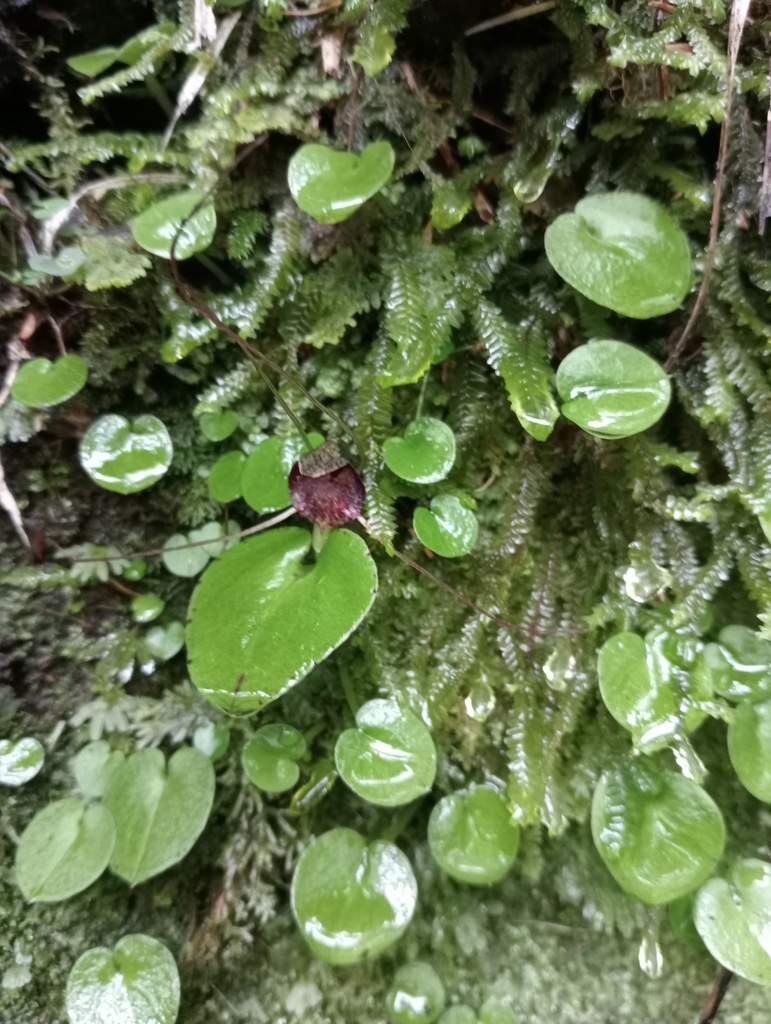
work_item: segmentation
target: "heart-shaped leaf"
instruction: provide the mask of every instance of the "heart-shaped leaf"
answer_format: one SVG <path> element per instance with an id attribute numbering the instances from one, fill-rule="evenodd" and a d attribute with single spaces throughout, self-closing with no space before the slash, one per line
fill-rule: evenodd
<path id="1" fill-rule="evenodd" d="M 300 147 L 289 162 L 288 183 L 291 193 L 300 208 L 320 223 L 333 224 L 347 219 L 365 202 L 379 191 L 390 180 L 394 164 L 394 152 L 388 141 L 369 144 L 360 155 L 337 150 L 317 144 L 307 144 Z"/>
<path id="2" fill-rule="evenodd" d="M 206 413 L 201 416 L 199 422 L 201 431 L 207 439 L 216 442 L 224 440 L 231 436 L 238 427 L 238 417 L 236 413 L 230 410 L 224 410 L 214 413 Z"/>
<path id="3" fill-rule="evenodd" d="M 745 859 L 732 864 L 726 878 L 713 878 L 704 884 L 697 895 L 694 916 L 697 930 L 712 955 L 727 969 L 757 984 L 771 985 L 771 864 L 757 859 Z"/>
<path id="4" fill-rule="evenodd" d="M 615 340 L 599 340 L 577 347 L 560 364 L 556 377 L 556 386 L 562 402 L 561 413 L 588 433 L 605 438 L 628 437 L 647 429 L 659 420 L 668 407 L 671 397 L 671 384 L 664 370 L 646 354 L 630 345 Z"/>
<path id="5" fill-rule="evenodd" d="M 420 507 L 416 508 L 413 517 L 413 527 L 418 538 L 425 547 L 443 557 L 460 557 L 470 552 L 476 544 L 478 536 L 478 525 L 474 513 L 463 506 L 458 498 L 452 495 L 439 495 L 430 502 L 430 510 Z"/>
<path id="6" fill-rule="evenodd" d="M 115 844 L 116 834 L 115 822 L 107 809 L 99 804 L 90 806 L 75 798 L 66 798 L 49 804 L 34 817 L 23 833 L 16 854 L 16 879 L 25 898 L 32 901 L 51 902 L 67 899 L 91 885 L 103 872 L 108 864 Z"/>
<path id="7" fill-rule="evenodd" d="M 419 718 L 392 700 L 374 699 L 362 706 L 356 714 L 356 728 L 344 731 L 338 739 L 335 749 L 335 761 L 340 776 L 353 791 L 370 803 L 391 807 L 411 802 L 429 791 L 433 784 L 436 771 L 436 751 L 430 732 Z"/>
<path id="8" fill-rule="evenodd" d="M 455 437 L 451 429 L 443 421 L 430 417 L 423 417 L 409 424 L 403 438 L 393 437 L 386 440 L 383 446 L 383 458 L 388 468 L 402 479 L 421 484 L 433 483 L 444 479 L 452 468 L 456 455 Z"/>
<path id="9" fill-rule="evenodd" d="M 125 761 L 125 754 L 119 750 L 113 750 L 107 741 L 99 740 L 88 744 L 79 751 L 72 761 L 72 769 L 79 788 L 88 799 L 98 799 L 102 797 L 110 779 L 117 769 Z"/>
<path id="10" fill-rule="evenodd" d="M 505 800 L 493 789 L 481 786 L 443 798 L 433 809 L 428 824 L 428 843 L 434 859 L 447 874 L 461 882 L 478 885 L 489 885 L 498 882 L 507 874 L 514 862 L 518 848 L 519 830 L 513 822 L 511 812 Z"/>
<path id="11" fill-rule="evenodd" d="M 135 582 L 143 579 L 146 573 L 147 567 L 147 563 L 142 559 L 134 559 L 121 571 L 124 579 Z"/>
<path id="12" fill-rule="evenodd" d="M 698 705 L 712 698 L 711 676 L 704 657 L 697 653 L 695 641 L 690 651 L 682 642 L 683 657 L 677 655 L 677 640 L 688 639 L 658 626 L 644 640 L 635 633 L 621 633 L 609 639 L 600 650 L 598 664 L 600 691 L 605 705 L 616 720 L 633 735 L 635 745 L 648 751 L 656 750 L 695 730 L 705 718 L 705 713 Z"/>
<path id="13" fill-rule="evenodd" d="M 646 196 L 628 192 L 617 192 L 586 197 L 577 203 L 574 212 L 559 216 L 547 229 L 545 237 L 546 254 L 553 267 L 574 288 L 589 299 L 622 315 L 642 319 L 658 316 L 676 310 L 690 290 L 692 278 L 687 237 L 664 208 Z"/>
<path id="14" fill-rule="evenodd" d="M 158 595 L 152 594 L 147 594 L 133 599 L 131 605 L 134 621 L 144 624 L 153 621 L 161 615 L 165 607 L 165 603 Z"/>
<path id="15" fill-rule="evenodd" d="M 201 572 L 211 558 L 218 558 L 225 549 L 238 542 L 236 537 L 229 541 L 223 538 L 232 533 L 238 533 L 241 527 L 233 520 L 228 522 L 227 534 L 223 535 L 222 524 L 212 521 L 187 534 L 174 534 L 165 543 L 162 559 L 167 569 L 175 575 L 190 578 Z"/>
<path id="16" fill-rule="evenodd" d="M 66 63 L 74 70 L 89 77 L 94 77 L 100 74 L 109 67 L 117 60 L 119 49 L 112 47 L 103 47 L 96 50 L 73 56 L 67 59 Z"/>
<path id="17" fill-rule="evenodd" d="M 176 239 L 174 252 L 176 259 L 183 260 L 207 248 L 211 244 L 216 228 L 216 214 L 213 205 L 206 205 L 193 214 L 194 210 L 202 198 L 201 194 L 193 189 L 157 202 L 144 211 L 131 222 L 132 234 L 137 244 L 150 253 L 170 259 L 172 245 Z"/>
<path id="18" fill-rule="evenodd" d="M 242 471 L 241 484 L 244 499 L 250 507 L 261 513 L 278 511 L 287 507 L 290 503 L 288 484 L 288 476 L 292 466 L 308 448 L 300 437 L 273 436 L 262 442 L 248 457 Z M 309 439 L 314 449 L 324 443 L 324 438 L 316 433 L 310 433 Z"/>
<path id="19" fill-rule="evenodd" d="M 734 701 L 765 701 L 771 698 L 771 643 L 760 638 L 757 633 L 744 626 L 735 625 L 726 627 L 720 632 L 717 643 L 707 644 L 704 653 L 712 673 L 712 686 L 717 693 Z"/>
<path id="20" fill-rule="evenodd" d="M 736 711 L 736 715 L 728 729 L 728 749 L 731 762 L 741 782 L 752 795 L 767 803 L 771 803 L 771 701 L 756 703 L 745 701 L 740 704 Z"/>
<path id="21" fill-rule="evenodd" d="M 206 825 L 214 797 L 215 779 L 211 760 L 199 751 L 189 747 L 182 747 L 166 762 L 163 753 L 156 749 L 141 750 L 131 755 L 112 775 L 104 796 L 104 805 L 112 814 L 117 829 L 115 847 L 110 862 L 110 869 L 134 886 L 176 864 L 187 854 Z"/>
<path id="22" fill-rule="evenodd" d="M 224 455 L 212 466 L 208 478 L 208 488 L 210 493 L 215 500 L 224 503 L 232 502 L 242 496 L 242 475 L 247 456 L 239 451 L 233 451 Z"/>
<path id="23" fill-rule="evenodd" d="M 170 466 L 173 450 L 171 439 L 165 425 L 154 415 L 142 415 L 131 421 L 117 414 L 108 414 L 99 418 L 89 427 L 80 444 L 80 462 L 89 477 L 102 488 L 122 494 L 131 494 L 148 488 L 162 478 Z"/>
<path id="24" fill-rule="evenodd" d="M 679 774 L 661 772 L 648 760 L 637 758 L 603 775 L 594 792 L 592 808 L 592 832 L 595 844 L 608 869 L 622 889 L 649 905 L 668 903 L 697 888 L 712 872 L 723 851 L 725 828 L 720 810 L 706 792 L 693 781 Z"/>
<path id="25" fill-rule="evenodd" d="M 174 958 L 163 944 L 148 936 L 136 934 L 123 937 L 112 950 L 100 947 L 90 949 L 75 962 L 67 981 L 66 1006 L 70 1024 L 174 1024 L 178 1013 L 180 998 L 180 981 Z"/>
<path id="26" fill-rule="evenodd" d="M 306 743 L 302 733 L 288 725 L 279 723 L 266 726 L 258 730 L 243 751 L 242 762 L 245 771 L 250 780 L 259 788 L 269 793 L 278 793 L 287 791 L 295 786 L 299 778 L 300 770 L 296 763 L 306 753 Z"/>
<path id="27" fill-rule="evenodd" d="M 36 776 L 43 766 L 45 756 L 43 747 L 37 740 L 31 737 L 26 737 L 14 742 L 6 739 L 0 739 L 0 785 L 15 787 L 21 786 Z"/>
<path id="28" fill-rule="evenodd" d="M 47 359 L 41 358 L 28 361 L 22 364 L 18 372 L 11 391 L 13 397 L 24 406 L 35 408 L 46 408 L 62 403 L 77 394 L 85 385 L 88 375 L 88 369 L 84 361 L 77 355 L 68 355 L 60 358 L 53 363 Z"/>
<path id="29" fill-rule="evenodd" d="M 291 886 L 291 906 L 303 937 L 317 957 L 331 964 L 346 965 L 375 957 L 399 939 L 411 921 L 417 901 L 417 884 L 409 861 L 393 843 L 379 840 L 369 843 L 358 833 L 348 828 L 336 828 L 321 835 L 304 851 L 296 867 Z"/>
<path id="30" fill-rule="evenodd" d="M 441 1015 L 445 1005 L 446 997 L 444 985 L 434 969 L 428 964 L 416 960 L 403 966 L 397 971 L 387 997 L 387 1009 L 395 1024 L 434 1024 Z"/>
<path id="31" fill-rule="evenodd" d="M 85 261 L 85 255 L 81 250 L 75 247 L 63 247 L 55 257 L 39 254 L 30 256 L 28 261 L 31 269 L 39 273 L 59 277 L 65 277 L 75 273 Z"/>
<path id="32" fill-rule="evenodd" d="M 191 597 L 187 637 L 190 677 L 206 698 L 229 713 L 246 713 L 258 710 L 304 678 L 316 663 L 324 659 L 348 637 L 369 611 L 377 589 L 377 570 L 364 541 L 348 530 L 333 530 L 313 565 L 304 564 L 311 546 L 311 533 L 292 526 L 264 533 L 243 543 L 208 568 Z"/>
<path id="33" fill-rule="evenodd" d="M 227 751 L 230 741 L 230 730 L 222 723 L 207 722 L 196 729 L 193 736 L 193 746 L 215 762 L 221 759 Z"/>
<path id="34" fill-rule="evenodd" d="M 152 628 L 141 638 L 139 652 L 141 661 L 144 665 L 150 662 L 157 662 L 164 663 L 176 655 L 183 648 L 185 641 L 185 627 L 183 623 L 175 621 L 165 626 L 156 626 Z"/>

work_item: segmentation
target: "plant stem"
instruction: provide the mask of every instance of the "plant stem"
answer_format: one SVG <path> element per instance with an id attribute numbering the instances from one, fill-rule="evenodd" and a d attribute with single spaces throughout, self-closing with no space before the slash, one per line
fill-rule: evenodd
<path id="1" fill-rule="evenodd" d="M 150 73 L 145 77 L 144 82 L 150 94 L 157 102 L 167 117 L 172 117 L 174 113 L 174 107 L 165 89 L 158 80 L 154 74 Z"/>
<path id="2" fill-rule="evenodd" d="M 415 419 L 419 419 L 421 415 L 428 383 L 428 379 L 430 371 L 426 371 L 422 379 Z"/>
<path id="3" fill-rule="evenodd" d="M 194 258 L 203 266 L 213 274 L 222 285 L 228 288 L 234 288 L 234 281 L 209 257 L 202 253 L 197 253 Z"/>
<path id="4" fill-rule="evenodd" d="M 345 696 L 352 714 L 355 719 L 360 706 L 354 690 L 348 669 L 342 659 L 338 659 L 338 668 Z"/>
<path id="5" fill-rule="evenodd" d="M 396 840 L 412 819 L 423 802 L 424 796 L 400 808 L 386 828 L 378 832 L 375 838 L 392 842 Z"/>

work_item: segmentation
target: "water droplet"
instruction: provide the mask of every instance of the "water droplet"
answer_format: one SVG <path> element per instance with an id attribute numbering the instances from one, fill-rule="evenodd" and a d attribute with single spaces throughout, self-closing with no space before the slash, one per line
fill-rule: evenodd
<path id="1" fill-rule="evenodd" d="M 639 966 L 645 974 L 654 979 L 660 977 L 664 964 L 663 955 L 655 934 L 650 930 L 646 930 L 642 936 L 638 956 Z"/>
<path id="2" fill-rule="evenodd" d="M 559 641 L 553 652 L 548 657 L 543 667 L 543 672 L 550 690 L 561 692 L 566 690 L 569 682 L 575 678 L 576 661 L 570 649 L 569 642 Z"/>
<path id="3" fill-rule="evenodd" d="M 470 717 L 479 722 L 484 722 L 494 710 L 496 703 L 495 695 L 491 686 L 485 680 L 475 683 L 465 701 L 465 710 Z"/>
<path id="4" fill-rule="evenodd" d="M 670 573 L 648 556 L 633 550 L 631 564 L 622 575 L 627 596 L 637 603 L 647 603 L 661 591 L 672 585 L 673 579 Z"/>

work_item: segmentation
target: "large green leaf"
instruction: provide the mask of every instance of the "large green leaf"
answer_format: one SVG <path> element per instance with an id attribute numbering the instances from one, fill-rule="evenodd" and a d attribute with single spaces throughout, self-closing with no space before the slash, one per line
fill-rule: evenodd
<path id="1" fill-rule="evenodd" d="M 34 778 L 42 768 L 45 757 L 44 750 L 39 741 L 31 737 L 26 737 L 14 742 L 6 739 L 0 740 L 0 785 L 15 787 L 20 786 Z"/>
<path id="2" fill-rule="evenodd" d="M 757 984 L 771 985 L 771 864 L 757 859 L 743 859 L 732 865 L 726 878 L 711 878 L 700 890 L 696 899 L 694 918 L 698 932 L 712 955 L 727 969 Z"/>
<path id="3" fill-rule="evenodd" d="M 170 466 L 173 450 L 171 439 L 165 425 L 154 415 L 142 415 L 131 421 L 117 414 L 108 414 L 99 418 L 89 427 L 80 443 L 80 461 L 85 471 L 95 483 L 108 490 L 123 494 L 130 494 L 146 489 L 161 479 Z"/>
<path id="4" fill-rule="evenodd" d="M 88 744 L 79 751 L 72 760 L 71 766 L 76 780 L 83 794 L 90 799 L 101 798 L 112 775 L 125 760 L 125 754 L 119 750 L 113 750 L 105 740 L 98 740 Z"/>
<path id="5" fill-rule="evenodd" d="M 131 226 L 134 239 L 143 249 L 155 255 L 170 258 L 172 245 L 176 239 L 174 252 L 177 259 L 183 260 L 207 248 L 212 241 L 216 227 L 216 214 L 213 205 L 206 205 L 193 214 L 196 207 L 202 198 L 202 194 L 194 190 L 188 190 L 155 203 L 136 217 Z"/>
<path id="6" fill-rule="evenodd" d="M 328 656 L 359 625 L 371 606 L 377 589 L 377 570 L 364 541 L 348 530 L 333 530 L 313 565 L 306 562 L 311 546 L 311 532 L 292 527 L 274 530 L 251 539 L 233 549 L 206 570 L 191 598 L 187 637 L 190 677 L 208 700 L 230 713 L 246 713 L 258 710 L 304 678 L 316 663 Z"/>
<path id="7" fill-rule="evenodd" d="M 359 154 L 350 153 L 314 143 L 301 146 L 290 160 L 288 174 L 289 188 L 299 207 L 320 223 L 331 224 L 346 220 L 365 202 L 379 191 L 390 179 L 394 164 L 394 151 L 389 142 L 377 142 L 369 145 Z"/>
<path id="8" fill-rule="evenodd" d="M 516 857 L 520 832 L 513 821 L 510 809 L 501 795 L 489 787 L 479 786 L 464 792 L 444 797 L 433 809 L 429 820 L 428 840 L 432 855 L 442 869 L 457 880 L 470 884 L 487 885 L 500 881 L 509 871 Z"/>
<path id="9" fill-rule="evenodd" d="M 45 358 L 34 359 L 22 364 L 13 383 L 11 394 L 20 404 L 34 408 L 46 408 L 62 403 L 77 394 L 85 385 L 88 375 L 88 369 L 85 362 L 77 355 L 69 355 L 52 362 Z"/>
<path id="10" fill-rule="evenodd" d="M 180 861 L 188 852 L 204 828 L 213 802 L 215 782 L 211 759 L 191 747 L 182 747 L 166 762 L 163 753 L 156 749 L 139 751 L 130 756 L 111 776 L 104 797 L 104 806 L 112 813 L 117 831 L 115 847 L 109 863 L 113 871 L 133 885 L 146 880 Z"/>

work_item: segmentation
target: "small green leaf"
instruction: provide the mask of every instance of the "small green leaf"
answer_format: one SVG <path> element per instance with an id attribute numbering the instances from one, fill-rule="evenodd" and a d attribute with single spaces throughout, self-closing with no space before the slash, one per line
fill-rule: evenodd
<path id="1" fill-rule="evenodd" d="M 134 219 L 131 226 L 134 239 L 141 247 L 152 254 L 170 259 L 172 245 L 176 237 L 175 256 L 178 260 L 183 260 L 207 248 L 211 244 L 216 228 L 216 214 L 213 205 L 205 205 L 193 215 L 194 210 L 202 198 L 202 194 L 194 190 L 188 190 L 155 203 Z M 179 231 L 184 220 L 184 227 Z"/>
<path id="2" fill-rule="evenodd" d="M 574 212 L 559 216 L 547 229 L 545 237 L 546 255 L 559 275 L 587 298 L 622 315 L 642 319 L 659 316 L 677 309 L 690 290 L 692 279 L 689 247 L 687 237 L 664 208 L 644 195 L 621 191 L 590 196 L 578 202 Z"/>
<path id="3" fill-rule="evenodd" d="M 57 196 L 53 196 L 40 200 L 33 204 L 31 208 L 33 215 L 37 220 L 44 221 L 55 215 L 55 214 L 68 207 L 69 202 L 66 198 Z"/>
<path id="4" fill-rule="evenodd" d="M 368 844 L 365 838 L 351 829 L 337 828 L 320 835 L 303 853 L 296 867 L 291 886 L 291 906 L 301 933 L 316 956 L 333 965 L 349 965 L 377 956 L 399 939 L 411 921 L 417 901 L 417 884 L 409 861 L 393 843 L 377 840 Z"/>
<path id="5" fill-rule="evenodd" d="M 29 781 L 37 775 L 43 766 L 45 758 L 44 750 L 39 741 L 31 737 L 26 737 L 14 742 L 6 739 L 0 739 L 0 785 L 18 787 Z"/>
<path id="6" fill-rule="evenodd" d="M 311 532 L 293 527 L 273 530 L 246 541 L 208 568 L 191 597 L 187 635 L 190 677 L 208 700 L 230 713 L 256 711 L 291 688 L 352 633 L 370 609 L 377 589 L 377 570 L 364 541 L 348 530 L 333 530 L 312 566 L 304 563 L 311 546 Z"/>
<path id="7" fill-rule="evenodd" d="M 664 370 L 649 356 L 630 345 L 615 340 L 598 340 L 576 348 L 563 360 L 558 369 L 556 379 L 557 390 L 563 403 L 561 413 L 588 433 L 604 438 L 618 438 L 631 436 L 647 429 L 659 420 L 668 407 L 671 397 L 671 384 Z"/>
<path id="8" fill-rule="evenodd" d="M 83 263 L 85 259 L 84 253 L 77 247 L 65 247 L 60 250 L 55 257 L 37 254 L 30 256 L 28 261 L 30 268 L 36 272 L 52 276 L 65 277 L 72 275 Z"/>
<path id="9" fill-rule="evenodd" d="M 338 739 L 335 749 L 336 768 L 345 783 L 358 795 L 370 803 L 390 807 L 408 803 L 427 793 L 433 784 L 436 771 L 436 752 L 430 732 L 419 718 L 392 700 L 375 699 L 364 704 L 356 714 L 356 728 L 344 731 Z"/>
<path id="10" fill-rule="evenodd" d="M 720 632 L 717 643 L 707 644 L 704 653 L 712 673 L 712 686 L 717 693 L 734 701 L 765 701 L 771 698 L 771 643 L 760 638 L 757 633 L 744 626 L 735 625 L 726 627 Z"/>
<path id="11" fill-rule="evenodd" d="M 230 410 L 224 410 L 214 413 L 205 413 L 200 417 L 199 424 L 202 433 L 209 440 L 216 442 L 224 440 L 231 436 L 238 427 L 238 417 L 236 413 Z"/>
<path id="12" fill-rule="evenodd" d="M 413 961 L 397 971 L 387 997 L 387 1008 L 391 1018 L 397 1024 L 434 1024 L 441 1015 L 445 1005 L 446 997 L 444 986 L 438 975 L 429 964 Z"/>
<path id="13" fill-rule="evenodd" d="M 408 424 L 403 438 L 395 437 L 388 438 L 383 444 L 383 456 L 387 467 L 402 479 L 421 484 L 437 482 L 445 478 L 453 467 L 456 455 L 455 437 L 450 427 L 442 421 L 432 417 L 423 417 Z"/>
<path id="14" fill-rule="evenodd" d="M 307 449 L 302 439 L 298 437 L 273 436 L 262 442 L 248 457 L 242 471 L 241 484 L 244 499 L 248 505 L 256 511 L 263 513 L 282 510 L 290 504 L 288 485 L 288 475 L 292 466 Z M 309 439 L 314 449 L 325 443 L 321 434 L 311 433 Z"/>
<path id="15" fill-rule="evenodd" d="M 67 58 L 67 64 L 74 70 L 88 77 L 94 77 L 100 74 L 114 63 L 117 59 L 119 50 L 113 47 L 103 47 L 92 51 Z"/>
<path id="16" fill-rule="evenodd" d="M 431 220 L 434 227 L 439 230 L 451 229 L 461 222 L 473 206 L 473 198 L 470 192 L 468 180 L 462 175 L 460 179 L 454 178 L 442 178 L 436 175 L 432 180 L 433 198 L 431 212 Z"/>
<path id="17" fill-rule="evenodd" d="M 467 792 L 444 797 L 433 809 L 428 824 L 428 843 L 434 859 L 447 874 L 461 882 L 478 885 L 489 885 L 498 882 L 507 874 L 514 862 L 518 848 L 519 834 L 506 801 L 493 789 L 481 786 L 472 788 Z"/>
<path id="18" fill-rule="evenodd" d="M 33 408 L 47 408 L 61 403 L 71 398 L 83 388 L 88 378 L 88 369 L 85 362 L 77 354 L 60 357 L 54 363 L 44 358 L 34 359 L 23 363 L 19 369 L 11 390 L 12 397 L 23 405 Z"/>
<path id="19" fill-rule="evenodd" d="M 225 548 L 232 546 L 233 541 L 219 540 L 224 537 L 222 525 L 214 520 L 187 534 L 174 534 L 165 543 L 162 559 L 167 569 L 175 575 L 188 578 L 198 575 L 205 567 L 211 558 L 218 558 Z M 238 524 L 231 520 L 228 524 L 228 534 L 239 531 Z"/>
<path id="20" fill-rule="evenodd" d="M 254 785 L 268 793 L 281 793 L 293 788 L 298 781 L 300 772 L 296 763 L 306 753 L 306 743 L 302 734 L 293 727 L 280 723 L 266 726 L 258 730 L 243 751 L 242 762 L 245 772 Z"/>
<path id="21" fill-rule="evenodd" d="M 133 559 L 122 571 L 123 579 L 134 582 L 142 580 L 146 574 L 147 564 L 143 559 Z"/>
<path id="22" fill-rule="evenodd" d="M 603 775 L 594 792 L 591 823 L 594 842 L 607 867 L 622 889 L 649 905 L 668 903 L 697 888 L 712 872 L 723 851 L 725 828 L 720 810 L 706 792 L 693 781 L 681 775 L 659 771 L 650 761 L 639 758 L 626 762 L 616 769 Z"/>
<path id="23" fill-rule="evenodd" d="M 154 594 L 147 594 L 133 599 L 131 604 L 133 620 L 139 623 L 145 624 L 153 621 L 161 615 L 165 607 L 165 602 L 158 596 Z"/>
<path id="24" fill-rule="evenodd" d="M 166 21 L 148 27 L 126 41 L 119 50 L 116 56 L 116 60 L 127 65 L 132 66 L 140 61 L 144 54 L 159 42 L 174 35 L 177 30 L 176 24 L 170 21 Z"/>
<path id="25" fill-rule="evenodd" d="M 771 985 L 771 864 L 757 859 L 743 859 L 733 864 L 724 878 L 712 878 L 703 885 L 696 898 L 694 918 L 697 930 L 713 957 L 727 969 L 759 985 Z"/>
<path id="26" fill-rule="evenodd" d="M 110 860 L 110 868 L 133 886 L 167 869 L 184 858 L 206 825 L 214 798 L 215 780 L 211 760 L 199 751 L 189 747 L 182 747 L 167 761 L 158 749 L 141 750 L 131 755 L 112 775 L 104 796 L 104 806 L 112 813 L 117 831 L 114 851 Z"/>
<path id="27" fill-rule="evenodd" d="M 395 40 L 382 24 L 368 22 L 361 27 L 359 38 L 351 59 L 362 66 L 367 76 L 374 76 L 384 69 L 391 62 L 396 46 Z"/>
<path id="28" fill-rule="evenodd" d="M 430 510 L 420 507 L 416 508 L 413 517 L 413 527 L 418 538 L 425 547 L 443 557 L 460 557 L 470 552 L 476 544 L 478 536 L 478 525 L 474 513 L 463 506 L 458 498 L 453 495 L 439 495 L 430 502 Z"/>
<path id="29" fill-rule="evenodd" d="M 349 217 L 370 198 L 382 189 L 390 180 L 394 164 L 394 152 L 389 142 L 377 142 L 369 145 L 359 154 L 336 150 L 330 147 L 313 143 L 301 146 L 289 161 L 288 182 L 290 191 L 300 209 L 321 223 L 329 224 L 341 222 Z"/>
<path id="30" fill-rule="evenodd" d="M 132 494 L 150 487 L 163 477 L 170 466 L 173 450 L 171 439 L 165 425 L 154 415 L 142 415 L 131 421 L 117 414 L 108 414 L 99 418 L 89 427 L 80 443 L 80 459 L 82 467 L 94 482 L 105 489 L 122 494 Z"/>
<path id="31" fill-rule="evenodd" d="M 293 794 L 290 801 L 289 814 L 298 815 L 307 813 L 319 804 L 335 785 L 338 777 L 334 763 L 324 758 L 313 766 L 309 780 L 296 790 Z"/>
<path id="32" fill-rule="evenodd" d="M 728 727 L 728 749 L 731 762 L 738 777 L 747 790 L 755 797 L 767 803 L 771 803 L 771 701 L 759 703 L 744 701 L 737 708 L 735 717 Z"/>
<path id="33" fill-rule="evenodd" d="M 208 488 L 210 493 L 215 500 L 224 503 L 235 501 L 242 495 L 242 476 L 247 457 L 240 451 L 233 451 L 224 455 L 212 466 L 208 478 Z"/>
<path id="34" fill-rule="evenodd" d="M 480 1010 L 479 1017 L 479 1024 L 518 1024 L 515 1016 L 511 1009 L 494 998 L 490 997 L 483 1005 Z"/>
<path id="35" fill-rule="evenodd" d="M 193 746 L 207 756 L 215 763 L 222 758 L 228 749 L 230 741 L 230 730 L 222 723 L 209 722 L 197 727 L 193 735 Z"/>
<path id="36" fill-rule="evenodd" d="M 144 666 L 151 662 L 157 662 L 164 663 L 172 658 L 183 648 L 185 641 L 185 624 L 175 620 L 164 627 L 156 626 L 152 628 L 142 637 L 139 647 L 140 660 Z"/>
<path id="37" fill-rule="evenodd" d="M 72 760 L 72 769 L 77 783 L 84 796 L 90 799 L 98 799 L 102 797 L 111 777 L 126 758 L 121 750 L 113 750 L 105 740 L 98 740 L 88 744 L 79 751 Z"/>
<path id="38" fill-rule="evenodd" d="M 66 996 L 66 1009 L 71 1024 L 174 1024 L 178 1013 L 180 998 L 180 981 L 174 958 L 164 945 L 148 935 L 135 934 L 124 936 L 112 950 L 100 947 L 88 950 L 75 963 L 68 978 Z"/>
<path id="39" fill-rule="evenodd" d="M 66 798 L 49 804 L 34 817 L 23 833 L 16 854 L 16 879 L 25 898 L 32 901 L 51 902 L 67 899 L 91 885 L 103 873 L 109 862 L 116 839 L 115 822 L 107 809 L 100 805 L 87 806 L 77 798 Z"/>

